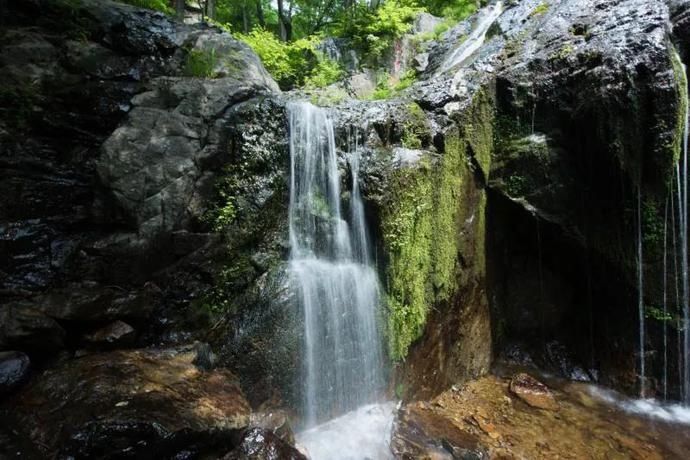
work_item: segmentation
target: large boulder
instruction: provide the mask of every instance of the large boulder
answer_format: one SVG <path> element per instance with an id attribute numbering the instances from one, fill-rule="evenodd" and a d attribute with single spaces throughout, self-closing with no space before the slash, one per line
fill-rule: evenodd
<path id="1" fill-rule="evenodd" d="M 250 408 L 234 376 L 226 370 L 204 370 L 196 365 L 203 356 L 203 346 L 173 349 L 120 351 L 88 355 L 68 361 L 39 375 L 11 401 L 3 406 L 3 420 L 11 423 L 17 436 L 27 440 L 47 456 L 59 455 L 80 458 L 121 458 L 125 456 L 141 457 L 186 455 L 191 456 L 206 452 L 225 453 L 237 447 L 243 431 L 249 424 Z"/>

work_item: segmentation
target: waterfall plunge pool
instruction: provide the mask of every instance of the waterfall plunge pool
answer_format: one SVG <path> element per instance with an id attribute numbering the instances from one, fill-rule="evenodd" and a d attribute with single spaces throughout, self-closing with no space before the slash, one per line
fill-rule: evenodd
<path id="1" fill-rule="evenodd" d="M 365 405 L 343 415 L 297 434 L 296 439 L 298 448 L 312 460 L 385 460 L 393 458 L 389 447 L 396 411 L 399 403 L 391 401 L 383 403 Z"/>

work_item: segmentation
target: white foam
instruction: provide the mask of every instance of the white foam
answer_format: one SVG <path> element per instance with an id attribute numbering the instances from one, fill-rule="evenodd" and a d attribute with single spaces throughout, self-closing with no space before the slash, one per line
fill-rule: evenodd
<path id="1" fill-rule="evenodd" d="M 595 386 L 588 386 L 588 390 L 592 395 L 629 413 L 635 414 L 674 423 L 686 424 L 690 425 L 690 407 L 679 404 L 673 404 L 665 403 L 652 399 L 630 399 L 614 391 Z"/>
<path id="2" fill-rule="evenodd" d="M 393 402 L 366 405 L 316 427 L 303 431 L 296 436 L 298 447 L 312 460 L 385 460 L 393 458 L 389 446 L 397 403 Z"/>

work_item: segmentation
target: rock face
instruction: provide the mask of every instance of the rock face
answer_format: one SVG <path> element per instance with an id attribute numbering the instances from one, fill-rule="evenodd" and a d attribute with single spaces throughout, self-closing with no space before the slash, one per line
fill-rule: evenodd
<path id="1" fill-rule="evenodd" d="M 171 457 L 186 452 L 197 455 L 204 452 L 226 452 L 237 446 L 238 438 L 249 423 L 250 408 L 234 376 L 225 370 L 204 371 L 192 363 L 199 357 L 195 348 L 140 351 L 117 351 L 109 353 L 87 355 L 45 372 L 3 408 L 3 420 L 12 421 L 13 430 L 25 436 L 46 455 L 60 454 L 80 458 L 119 458 L 123 455 L 144 457 L 153 455 Z"/>
<path id="2" fill-rule="evenodd" d="M 216 27 L 183 25 L 164 15 L 117 2 L 15 2 L 3 6 L 3 40 L 0 49 L 1 87 L 0 142 L 3 197 L 0 207 L 0 296 L 2 321 L 0 327 L 0 348 L 17 348 L 40 354 L 55 352 L 66 345 L 73 346 L 76 336 L 115 321 L 124 321 L 140 329 L 143 343 L 185 342 L 199 325 L 198 313 L 188 305 L 211 288 L 214 257 L 225 253 L 205 216 L 214 205 L 216 184 L 228 159 L 228 117 L 233 105 L 279 89 L 251 50 Z M 214 57 L 208 68 L 202 65 L 208 56 Z M 158 329 L 165 320 L 165 338 Z M 157 321 L 149 321 L 155 311 Z"/>
<path id="3" fill-rule="evenodd" d="M 27 380 L 30 369 L 30 359 L 25 353 L 10 351 L 8 352 L 0 352 L 0 397 L 8 394 L 17 389 L 23 383 Z"/>
<path id="4" fill-rule="evenodd" d="M 481 24 L 485 11 L 454 27 L 425 49 L 429 59 L 417 83 L 397 96 L 398 102 L 375 103 L 354 110 L 368 129 L 361 142 L 373 152 L 363 189 L 379 222 L 389 306 L 393 358 L 407 356 L 399 376 L 408 395 L 430 396 L 458 381 L 487 371 L 493 348 L 499 349 L 518 339 L 541 351 L 554 341 L 562 342 L 582 368 L 612 385 L 631 390 L 638 385 L 634 376 L 636 315 L 635 210 L 640 189 L 644 241 L 645 303 L 661 305 L 664 205 L 682 137 L 682 109 L 686 88 L 669 37 L 685 50 L 685 5 L 680 2 L 611 1 L 598 4 L 580 0 L 529 1 L 504 4 L 505 11 L 487 31 L 485 42 L 463 62 L 450 67 L 450 56 L 467 44 L 462 40 Z M 422 110 L 422 124 L 401 113 L 381 116 L 391 110 L 405 111 L 413 103 Z M 660 349 L 659 324 L 653 322 L 648 331 L 648 349 Z M 648 370 L 658 376 L 660 363 L 649 361 Z M 455 158 L 462 158 L 467 170 L 454 165 Z M 351 104 L 338 106 L 339 111 L 352 112 Z"/>

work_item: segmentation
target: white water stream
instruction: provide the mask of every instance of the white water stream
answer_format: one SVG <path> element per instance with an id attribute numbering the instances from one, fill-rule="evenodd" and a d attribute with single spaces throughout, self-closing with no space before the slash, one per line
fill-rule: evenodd
<path id="1" fill-rule="evenodd" d="M 385 427 L 392 422 L 393 414 L 389 404 L 375 404 L 384 392 L 384 367 L 380 329 L 378 322 L 381 305 L 378 275 L 370 259 L 368 232 L 358 181 L 359 153 L 355 147 L 349 152 L 352 188 L 349 210 L 343 210 L 341 204 L 341 179 L 336 154 L 334 130 L 328 111 L 306 103 L 293 103 L 288 106 L 289 118 L 291 166 L 289 221 L 291 251 L 290 266 L 293 285 L 303 311 L 304 325 L 303 419 L 306 430 L 298 436 L 299 442 L 314 460 L 328 460 L 364 458 L 384 458 L 378 452 L 388 452 L 389 430 Z"/>

